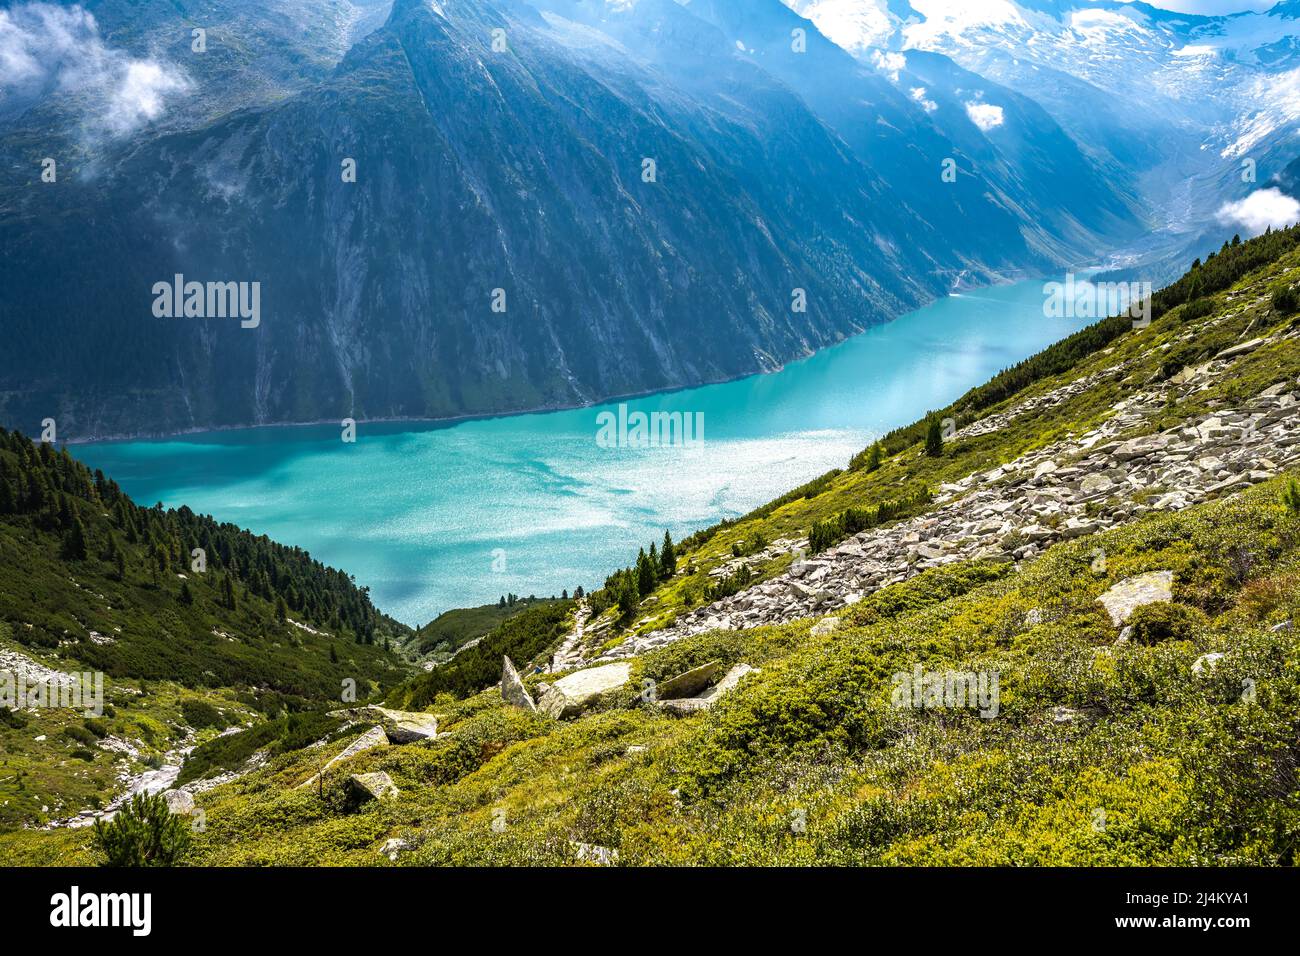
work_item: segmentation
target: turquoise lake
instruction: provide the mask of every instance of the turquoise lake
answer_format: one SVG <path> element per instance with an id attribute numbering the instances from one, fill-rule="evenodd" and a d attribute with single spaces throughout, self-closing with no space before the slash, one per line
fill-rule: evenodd
<path id="1" fill-rule="evenodd" d="M 1044 317 L 1041 279 L 953 295 L 769 375 L 629 400 L 629 411 L 703 413 L 704 441 L 696 447 L 601 447 L 596 416 L 618 405 L 447 423 L 360 424 L 355 443 L 344 443 L 337 425 L 252 428 L 146 441 L 111 442 L 72 446 L 73 455 L 113 477 L 141 504 L 183 505 L 308 550 L 316 558 L 354 574 L 382 610 L 409 624 L 423 624 L 446 609 L 492 602 L 505 593 L 548 595 L 581 585 L 590 590 L 669 529 L 675 539 L 759 505 L 847 460 L 876 436 L 948 403 L 969 388 L 1094 320 Z"/>

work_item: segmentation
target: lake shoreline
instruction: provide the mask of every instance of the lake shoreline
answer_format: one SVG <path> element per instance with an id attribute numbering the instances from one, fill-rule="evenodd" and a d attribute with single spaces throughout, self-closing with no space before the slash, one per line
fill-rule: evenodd
<path id="1" fill-rule="evenodd" d="M 398 416 L 354 419 L 357 426 L 381 424 L 449 427 L 466 422 L 491 420 L 587 409 L 626 401 L 666 395 L 716 385 L 735 383 L 754 377 L 778 374 L 792 365 L 805 361 L 856 338 L 887 326 L 912 313 L 931 306 L 944 298 L 1041 279 L 1048 281 L 1047 276 L 998 274 L 995 281 L 969 286 L 959 282 L 947 294 L 919 303 L 913 308 L 821 347 L 791 358 L 771 368 L 671 387 L 618 394 L 579 403 L 561 403 L 510 410 L 462 414 L 438 417 Z M 56 444 L 69 446 L 126 442 L 161 442 L 204 434 L 233 432 L 275 428 L 295 428 L 341 425 L 342 419 L 327 418 L 312 420 L 201 426 L 166 432 L 136 432 L 83 436 L 59 440 Z"/>
<path id="2" fill-rule="evenodd" d="M 336 421 L 193 430 L 182 435 L 74 443 L 70 453 L 113 478 L 133 499 L 196 511 L 293 545 L 370 585 L 375 605 L 399 621 L 426 622 L 449 608 L 477 606 L 507 593 L 546 595 L 581 586 L 590 590 L 669 530 L 675 539 L 748 511 L 833 468 L 841 468 L 881 433 L 906 425 L 1092 322 L 1086 318 L 1045 316 L 1042 280 L 1029 280 L 944 296 L 925 307 L 782 366 L 780 372 L 553 409 L 449 419 L 376 418 L 361 427 L 355 443 L 342 442 Z M 623 404 L 643 413 L 689 411 L 707 421 L 707 447 L 611 447 L 601 443 L 597 413 Z"/>

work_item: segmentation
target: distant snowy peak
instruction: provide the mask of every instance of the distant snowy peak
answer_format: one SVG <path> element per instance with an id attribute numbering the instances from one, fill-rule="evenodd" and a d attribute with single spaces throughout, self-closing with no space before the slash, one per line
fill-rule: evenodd
<path id="1" fill-rule="evenodd" d="M 888 48 L 895 45 L 894 38 L 900 38 L 903 25 L 916 16 L 902 17 L 890 7 L 902 8 L 905 14 L 913 14 L 906 0 L 890 2 L 886 0 L 784 0 L 790 8 L 815 24 L 820 32 L 837 45 L 857 55 L 869 49 Z"/>
<path id="2" fill-rule="evenodd" d="M 950 53 L 1017 49 L 1032 56 L 1051 53 L 1054 46 L 1069 45 L 1101 54 L 1140 50 L 1148 54 L 1189 57 L 1224 54 L 1252 61 L 1259 55 L 1268 63 L 1273 46 L 1293 40 L 1300 14 L 1300 0 L 1284 0 L 1265 12 L 1212 17 L 1167 11 L 1139 2 L 1064 0 L 783 0 L 793 10 L 815 23 L 829 39 L 851 52 L 905 47 Z"/>

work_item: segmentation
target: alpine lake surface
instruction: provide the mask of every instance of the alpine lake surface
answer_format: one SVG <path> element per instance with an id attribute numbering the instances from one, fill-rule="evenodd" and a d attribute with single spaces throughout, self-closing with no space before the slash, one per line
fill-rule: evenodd
<path id="1" fill-rule="evenodd" d="M 324 563 L 349 571 L 384 612 L 416 626 L 449 609 L 493 602 L 506 593 L 543 596 L 598 586 L 668 529 L 676 540 L 725 518 L 734 518 L 847 461 L 876 437 L 946 405 L 973 386 L 1094 321 L 1087 317 L 1047 318 L 1043 279 L 956 293 L 770 374 L 577 409 L 448 422 L 359 423 L 354 443 L 343 442 L 340 424 L 247 428 L 148 440 L 101 442 L 71 446 L 73 455 L 111 476 L 140 504 L 183 505 L 308 551 Z M 621 403 L 633 427 L 638 413 L 678 413 L 703 427 L 691 443 L 666 446 L 608 440 Z"/>

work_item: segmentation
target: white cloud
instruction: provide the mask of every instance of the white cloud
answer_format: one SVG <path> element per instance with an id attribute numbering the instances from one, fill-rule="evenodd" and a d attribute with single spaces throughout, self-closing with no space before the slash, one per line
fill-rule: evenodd
<path id="1" fill-rule="evenodd" d="M 987 132 L 1003 124 L 1004 120 L 1004 109 L 1000 106 L 979 102 L 966 102 L 965 107 L 969 118 L 980 130 Z"/>
<path id="2" fill-rule="evenodd" d="M 887 74 L 893 83 L 899 80 L 899 73 L 906 68 L 906 56 L 900 53 L 875 51 L 871 52 L 873 65 L 879 70 Z"/>
<path id="3" fill-rule="evenodd" d="M 122 51 L 108 47 L 100 37 L 96 19 L 81 6 L 63 7 L 45 3 L 24 3 L 0 13 L 0 102 L 25 106 L 48 97 L 65 97 L 80 113 L 89 127 L 121 135 L 161 116 L 168 98 L 189 89 L 190 82 L 179 69 L 152 59 L 135 59 Z"/>
<path id="4" fill-rule="evenodd" d="M 1270 188 L 1255 191 L 1241 201 L 1225 203 L 1217 213 L 1219 221 L 1226 224 L 1242 225 L 1251 236 L 1260 234 L 1270 227 L 1279 228 L 1300 222 L 1300 202 L 1276 188 Z"/>
<path id="5" fill-rule="evenodd" d="M 128 64 L 125 76 L 119 88 L 113 92 L 108 120 L 116 132 L 125 132 L 137 126 L 157 118 L 164 110 L 164 99 L 168 94 L 183 91 L 188 85 L 183 78 L 153 61 L 133 61 Z"/>
<path id="6" fill-rule="evenodd" d="M 911 97 L 915 101 L 927 112 L 934 112 L 937 108 L 937 104 L 926 97 L 927 91 L 925 87 L 915 87 L 910 90 Z"/>

